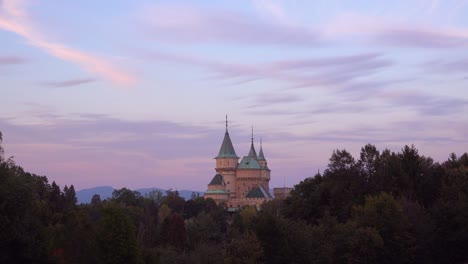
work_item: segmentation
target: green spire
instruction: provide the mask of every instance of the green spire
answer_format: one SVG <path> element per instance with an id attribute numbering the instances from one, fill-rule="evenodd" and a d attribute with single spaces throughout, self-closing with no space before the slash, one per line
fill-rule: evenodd
<path id="1" fill-rule="evenodd" d="M 216 158 L 238 158 L 238 157 L 235 152 L 233 145 L 228 132 L 228 127 L 227 114 L 226 117 L 226 130 L 224 138 L 220 149 L 218 154 Z"/>
<path id="2" fill-rule="evenodd" d="M 259 154 L 257 160 L 262 160 L 260 161 L 266 160 L 264 156 L 263 150 L 262 147 L 262 138 L 260 141 L 260 149 Z"/>
<path id="3" fill-rule="evenodd" d="M 252 158 L 257 159 L 257 155 L 254 147 L 253 140 L 254 140 L 253 135 L 253 125 L 252 128 L 252 133 L 251 142 L 251 146 L 248 156 Z"/>

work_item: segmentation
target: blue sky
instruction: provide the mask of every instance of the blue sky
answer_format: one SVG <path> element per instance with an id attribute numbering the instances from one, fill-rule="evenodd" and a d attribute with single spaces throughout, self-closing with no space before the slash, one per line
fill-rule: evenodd
<path id="1" fill-rule="evenodd" d="M 3 133 L 6 152 L 29 171 L 45 175 L 63 185 L 74 184 L 78 189 L 101 185 L 136 188 L 152 187 L 204 190 L 214 173 L 214 159 L 223 138 L 225 114 L 229 115 L 231 136 L 239 157 L 247 154 L 250 140 L 250 126 L 254 125 L 256 144 L 262 137 L 266 157 L 272 170 L 271 186 L 293 185 L 325 168 L 333 149 L 347 149 L 358 158 L 359 148 L 368 143 L 398 152 L 405 144 L 415 144 L 421 153 L 443 162 L 452 151 L 459 154 L 467 151 L 468 114 L 468 1 L 156 1 L 2 1 L 0 5 L 0 73 L 2 106 L 0 113 L 0 129 Z"/>

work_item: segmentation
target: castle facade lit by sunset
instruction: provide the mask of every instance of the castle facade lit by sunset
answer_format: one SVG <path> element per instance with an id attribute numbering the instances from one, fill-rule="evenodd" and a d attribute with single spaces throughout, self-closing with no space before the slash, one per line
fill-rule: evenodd
<path id="1" fill-rule="evenodd" d="M 239 158 L 236 153 L 228 132 L 227 119 L 226 122 L 226 129 L 223 141 L 218 154 L 215 158 L 216 162 L 216 174 L 208 185 L 208 189 L 203 196 L 206 198 L 212 198 L 217 204 L 224 203 L 228 209 L 234 210 L 244 206 L 254 206 L 260 209 L 260 205 L 273 199 L 269 189 L 270 175 L 271 170 L 268 168 L 268 164 L 263 151 L 262 144 L 260 144 L 260 149 L 258 155 L 255 149 L 252 132 L 251 146 L 248 155 L 244 156 L 239 163 Z M 288 192 L 290 188 L 275 188 L 274 192 L 277 197 Z"/>

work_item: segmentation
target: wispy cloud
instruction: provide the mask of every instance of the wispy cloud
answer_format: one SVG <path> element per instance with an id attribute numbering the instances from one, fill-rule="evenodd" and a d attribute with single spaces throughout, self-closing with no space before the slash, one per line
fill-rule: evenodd
<path id="1" fill-rule="evenodd" d="M 56 43 L 49 41 L 47 36 L 40 32 L 36 27 L 37 26 L 30 18 L 25 1 L 18 0 L 16 1 L 4 1 L 0 2 L 0 29 L 10 31 L 23 37 L 31 44 L 54 56 L 63 60 L 75 63 L 90 72 L 98 74 L 116 84 L 123 85 L 127 85 L 132 83 L 136 80 L 133 76 L 117 68 L 112 62 L 86 52 L 72 48 L 60 43 Z"/>
<path id="2" fill-rule="evenodd" d="M 421 28 L 401 28 L 396 27 L 392 28 L 388 28 L 375 33 L 374 41 L 380 44 L 396 45 L 401 46 L 433 48 L 445 48 L 468 47 L 468 30 L 467 32 L 444 30 L 437 30 Z"/>
<path id="3" fill-rule="evenodd" d="M 273 91 L 269 93 L 264 93 L 258 94 L 254 96 L 243 97 L 237 98 L 241 100 L 246 100 L 250 102 L 249 108 L 254 108 L 283 105 L 286 105 L 290 103 L 298 103 L 304 101 L 304 98 L 298 95 L 293 94 L 285 92 L 278 92 L 280 91 L 274 92 Z"/>
<path id="4" fill-rule="evenodd" d="M 288 25 L 292 25 L 293 24 L 290 17 L 286 14 L 285 8 L 282 6 L 280 2 L 269 0 L 254 0 L 252 1 L 256 9 L 262 14 L 266 14 L 273 18 L 276 21 L 282 24 Z"/>
<path id="5" fill-rule="evenodd" d="M 427 116 L 446 115 L 458 115 L 465 112 L 464 109 L 468 107 L 468 100 L 458 98 L 443 96 L 433 95 L 412 90 L 407 90 L 403 91 L 394 91 L 382 93 L 381 96 L 388 103 L 390 108 L 407 108 L 415 110 L 420 113 Z"/>
<path id="6" fill-rule="evenodd" d="M 55 81 L 43 82 L 42 85 L 49 87 L 56 88 L 69 87 L 73 86 L 77 86 L 83 84 L 94 82 L 97 80 L 93 78 L 82 78 L 80 79 L 74 79 L 62 81 Z"/>
<path id="7" fill-rule="evenodd" d="M 157 53 L 152 52 L 144 55 L 145 58 L 157 61 L 166 61 L 175 63 L 191 65 L 209 70 L 213 74 L 212 77 L 223 80 L 227 80 L 242 84 L 246 82 L 250 82 L 260 80 L 275 80 L 284 82 L 288 88 L 331 87 L 346 84 L 350 84 L 352 80 L 360 77 L 369 76 L 384 68 L 392 66 L 393 62 L 379 53 L 367 53 L 363 54 L 328 57 L 289 59 L 256 63 L 234 63 L 222 62 L 205 58 L 179 54 Z"/>
<path id="8" fill-rule="evenodd" d="M 456 73 L 466 73 L 468 70 L 468 58 L 460 58 L 458 59 L 451 59 L 453 60 L 443 59 L 431 60 L 424 62 L 421 66 L 432 73 L 438 74 L 436 73 L 447 75 L 445 74 Z"/>
<path id="9" fill-rule="evenodd" d="M 16 56 L 0 56 L 0 66 L 3 65 L 24 64 L 27 60 L 25 58 Z"/>
<path id="10" fill-rule="evenodd" d="M 328 24 L 324 26 L 323 34 L 330 38 L 339 38 L 347 36 L 364 36 L 368 42 L 382 45 L 418 48 L 456 48 L 468 46 L 468 30 L 461 28 L 433 25 L 422 24 L 417 22 L 403 22 L 396 20 L 393 21 L 382 17 L 360 14 L 351 14 L 342 15 L 334 18 Z"/>
<path id="11" fill-rule="evenodd" d="M 187 6 L 165 5 L 159 5 L 144 11 L 144 21 L 148 35 L 159 40 L 177 42 L 178 44 L 185 43 L 218 43 L 252 45 L 297 45 L 304 46 L 314 45 L 321 41 L 318 32 L 317 32 L 300 27 L 268 23 L 252 16 L 225 10 L 203 9 Z"/>
<path id="12" fill-rule="evenodd" d="M 330 130 L 313 132 L 307 135 L 302 135 L 286 132 L 272 132 L 268 134 L 268 139 L 273 142 L 277 141 L 298 142 L 314 144 L 312 142 L 327 142 L 340 143 L 343 147 L 348 143 L 357 142 L 363 144 L 370 143 L 393 143 L 397 142 L 401 146 L 415 141 L 429 143 L 439 142 L 444 143 L 462 143 L 466 141 L 461 134 L 457 135 L 448 135 L 447 133 L 440 135 L 439 131 L 444 131 L 449 127 L 455 127 L 458 125 L 446 121 L 442 121 L 438 123 L 434 123 L 428 126 L 427 121 L 421 122 L 416 121 L 394 122 L 390 122 L 384 126 L 378 127 L 366 125 L 364 126 L 348 127 L 345 129 Z M 429 134 L 427 133 L 428 127 L 433 131 Z"/>

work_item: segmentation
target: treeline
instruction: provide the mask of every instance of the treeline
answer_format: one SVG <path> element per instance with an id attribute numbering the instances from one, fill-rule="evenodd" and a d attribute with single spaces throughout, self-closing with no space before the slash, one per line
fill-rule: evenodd
<path id="1" fill-rule="evenodd" d="M 77 205 L 74 186 L 61 188 L 54 182 L 49 184 L 47 178 L 26 172 L 11 159 L 5 159 L 0 143 L 0 263 L 462 263 L 468 261 L 468 154 L 459 157 L 454 154 L 443 164 L 436 163 L 430 158 L 419 155 L 415 147 L 405 146 L 398 154 L 387 150 L 380 152 L 372 145 L 364 146 L 357 161 L 345 150 L 335 150 L 325 171 L 299 183 L 285 201 L 274 200 L 263 205 L 260 211 L 249 206 L 230 216 L 222 205 L 218 206 L 210 199 L 194 196 L 189 200 L 184 200 L 175 192 L 162 193 L 155 191 L 146 196 L 125 188 L 114 191 L 112 198 L 101 201 L 99 196 L 94 196 L 90 204 Z"/>

